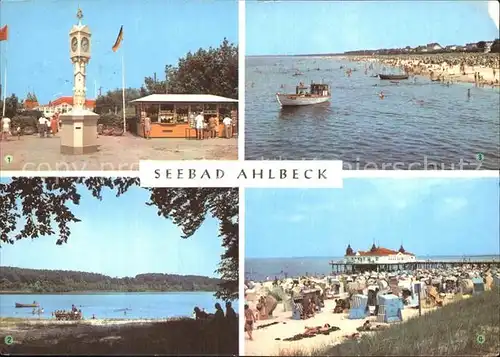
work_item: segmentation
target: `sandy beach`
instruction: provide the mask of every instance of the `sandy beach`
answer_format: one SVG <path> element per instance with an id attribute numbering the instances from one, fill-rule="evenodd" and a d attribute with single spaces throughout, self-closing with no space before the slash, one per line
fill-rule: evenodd
<path id="1" fill-rule="evenodd" d="M 333 312 L 335 305 L 335 300 L 326 300 L 324 309 L 313 317 L 306 320 L 292 320 L 290 311 L 286 312 L 283 311 L 283 304 L 279 304 L 273 313 L 274 317 L 273 319 L 257 321 L 253 335 L 253 342 L 246 337 L 245 344 L 245 351 L 246 355 L 293 355 L 292 351 L 300 350 L 304 352 L 309 353 L 317 349 L 342 343 L 348 339 L 348 336 L 358 332 L 356 328 L 360 327 L 368 319 L 376 325 L 389 326 L 389 324 L 375 322 L 377 316 L 372 316 L 366 319 L 352 320 L 348 319 L 348 314 L 343 313 L 339 314 Z M 338 326 L 340 330 L 332 332 L 328 335 L 319 335 L 309 338 L 302 339 L 298 341 L 280 341 L 285 338 L 288 338 L 300 333 L 303 333 L 306 327 L 322 326 L 327 323 L 331 326 Z M 418 316 L 418 309 L 403 309 L 403 322 Z M 278 324 L 262 328 L 258 327 L 278 321 Z M 432 311 L 436 308 L 422 309 L 422 314 Z M 361 334 L 368 334 L 376 332 L 361 332 Z M 251 308 L 255 309 L 255 305 L 250 304 Z"/>
<path id="2" fill-rule="evenodd" d="M 480 77 L 477 81 L 479 86 L 491 86 L 498 87 L 500 84 L 500 58 L 499 54 L 457 53 L 431 54 L 425 54 L 414 54 L 375 56 L 346 56 L 343 58 L 357 62 L 365 62 L 378 63 L 382 66 L 393 67 L 398 67 L 412 75 L 419 75 L 435 79 L 441 78 L 443 82 L 452 82 L 476 83 L 475 73 L 479 73 Z"/>

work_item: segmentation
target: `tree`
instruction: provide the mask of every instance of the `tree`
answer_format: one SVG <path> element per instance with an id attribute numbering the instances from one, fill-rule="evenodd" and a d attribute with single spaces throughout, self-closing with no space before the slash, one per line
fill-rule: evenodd
<path id="1" fill-rule="evenodd" d="M 122 89 L 114 89 L 116 90 L 108 91 L 104 96 L 100 96 L 96 99 L 96 103 L 95 112 L 99 114 L 116 113 L 121 112 L 123 108 L 123 94 Z M 140 90 L 132 88 L 125 88 L 125 100 L 127 106 L 131 101 L 141 97 Z"/>
<path id="2" fill-rule="evenodd" d="M 117 197 L 127 192 L 130 187 L 138 185 L 140 181 L 136 178 L 104 178 L 100 177 L 82 178 L 13 177 L 10 182 L 0 184 L 0 242 L 13 244 L 18 240 L 26 238 L 34 239 L 43 236 L 54 235 L 53 223 L 57 223 L 58 237 L 56 244 L 60 245 L 68 242 L 71 232 L 67 224 L 80 221 L 68 207 L 69 203 L 78 205 L 82 196 L 78 192 L 79 187 L 84 187 L 91 191 L 93 197 L 101 200 L 103 189 L 115 190 Z M 219 232 L 225 252 L 221 257 L 218 272 L 223 280 L 216 294 L 217 298 L 232 300 L 238 298 L 238 239 L 239 217 L 238 188 L 144 188 L 150 192 L 150 198 L 146 205 L 156 206 L 158 215 L 171 220 L 183 230 L 183 238 L 190 238 L 202 224 L 208 213 L 219 221 Z M 18 227 L 22 212 L 23 224 Z"/>
<path id="3" fill-rule="evenodd" d="M 218 48 L 200 49 L 194 53 L 190 52 L 183 58 L 180 58 L 176 67 L 167 65 L 165 68 L 165 80 L 158 80 L 154 77 L 145 77 L 145 90 L 148 94 L 163 93 L 167 92 L 181 94 L 210 94 L 233 98 L 238 98 L 238 48 L 225 38 Z"/>
<path id="4" fill-rule="evenodd" d="M 23 106 L 16 95 L 12 94 L 11 96 L 6 98 L 5 103 L 5 115 L 10 118 L 13 118 L 19 111 Z M 0 101 L 0 113 L 2 113 L 3 109 L 3 101 L 4 100 Z"/>

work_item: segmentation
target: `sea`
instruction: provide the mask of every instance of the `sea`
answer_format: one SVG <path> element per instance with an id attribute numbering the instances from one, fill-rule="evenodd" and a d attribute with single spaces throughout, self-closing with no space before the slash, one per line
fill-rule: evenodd
<path id="1" fill-rule="evenodd" d="M 393 169 L 395 164 L 397 169 L 458 169 L 462 158 L 464 169 L 499 169 L 500 104 L 498 88 L 476 88 L 471 84 L 459 83 L 448 86 L 417 76 L 415 80 L 402 81 L 397 84 L 371 77 L 375 72 L 364 73 L 365 63 L 330 58 L 300 57 L 246 57 L 246 70 L 245 158 L 252 160 L 298 160 L 307 159 L 330 160 L 344 160 L 344 169 Z M 275 98 L 276 92 L 295 93 L 295 87 L 300 81 L 307 85 L 312 81 L 330 84 L 332 93 L 331 102 L 310 106 L 281 109 Z M 354 69 L 350 78 L 345 75 L 346 67 Z M 382 90 L 385 96 L 382 101 L 378 95 Z M 470 87 L 471 99 L 467 100 L 467 91 Z M 293 76 L 299 70 L 303 75 Z"/>
<path id="2" fill-rule="evenodd" d="M 325 276 L 331 274 L 331 266 L 328 264 L 332 261 L 336 262 L 341 261 L 343 257 L 296 257 L 292 258 L 245 258 L 245 280 L 258 281 L 273 280 L 276 278 L 280 279 L 285 277 L 314 276 Z M 451 261 L 460 261 L 465 259 L 473 261 L 500 261 L 500 255 L 487 255 L 465 256 L 417 256 L 416 260 Z"/>
<path id="3" fill-rule="evenodd" d="M 208 312 L 215 312 L 214 304 L 218 301 L 225 310 L 224 302 L 215 300 L 214 292 L 148 292 L 146 293 L 103 293 L 81 294 L 0 294 L 0 317 L 38 318 L 38 315 L 33 315 L 31 308 L 15 308 L 15 303 L 32 303 L 36 300 L 45 311 L 40 317 L 45 318 L 51 318 L 51 313 L 56 310 L 71 310 L 72 303 L 82 310 L 84 318 L 91 318 L 94 313 L 97 319 L 160 319 L 176 317 L 191 317 L 195 306 L 203 308 Z M 232 303 L 234 310 L 238 313 L 238 301 Z"/>

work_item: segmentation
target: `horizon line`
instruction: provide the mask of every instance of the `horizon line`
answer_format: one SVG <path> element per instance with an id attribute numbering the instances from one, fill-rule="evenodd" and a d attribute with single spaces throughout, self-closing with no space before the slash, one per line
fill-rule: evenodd
<path id="1" fill-rule="evenodd" d="M 267 259 L 308 259 L 312 258 L 317 259 L 322 258 L 327 259 L 338 258 L 342 258 L 346 256 L 344 255 L 340 256 L 307 256 L 285 257 L 245 257 L 245 260 L 250 259 L 260 260 Z M 463 254 L 448 254 L 450 255 L 442 254 L 434 255 L 430 254 L 424 255 L 415 254 L 415 256 L 429 257 L 471 257 L 492 256 L 496 256 L 500 257 L 500 253 L 496 253 L 492 254 L 469 254 L 471 255 Z"/>
<path id="2" fill-rule="evenodd" d="M 313 54 L 300 53 L 294 54 L 245 54 L 245 57 L 289 57 L 312 56 L 325 56 L 344 55 L 348 55 L 349 52 L 366 51 L 376 51 L 381 50 L 386 48 L 377 48 L 379 49 L 360 49 L 346 50 L 342 52 L 329 52 Z M 387 48 L 386 49 L 404 48 L 410 45 L 406 45 L 402 47 Z M 480 42 L 486 40 L 479 40 L 475 42 L 468 42 L 471 43 L 475 43 Z M 498 39 L 498 36 L 492 40 L 494 41 Z M 418 46 L 423 46 L 422 44 Z M 437 41 L 437 43 L 441 46 Z M 453 44 L 452 46 L 457 44 Z M 449 45 L 444 45 L 447 46 Z M 456 45 L 459 46 L 461 45 Z"/>

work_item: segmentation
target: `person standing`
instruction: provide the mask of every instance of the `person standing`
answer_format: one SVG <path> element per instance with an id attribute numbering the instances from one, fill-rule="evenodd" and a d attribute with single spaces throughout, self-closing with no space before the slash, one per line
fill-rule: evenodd
<path id="1" fill-rule="evenodd" d="M 253 325 L 255 321 L 255 316 L 253 312 L 250 308 L 248 304 L 244 304 L 245 318 L 245 324 L 244 329 L 248 336 L 249 340 L 253 340 L 253 335 L 252 337 L 253 329 Z"/>
<path id="2" fill-rule="evenodd" d="M 202 140 L 203 138 L 204 125 L 204 121 L 203 112 L 200 112 L 195 118 L 195 123 L 196 135 L 198 140 Z"/>
<path id="3" fill-rule="evenodd" d="M 45 136 L 46 128 L 46 122 L 44 116 L 41 116 L 38 120 L 38 129 L 40 137 L 44 137 Z"/>
<path id="4" fill-rule="evenodd" d="M 225 138 L 231 138 L 232 136 L 232 119 L 228 116 L 226 116 L 223 120 L 224 128 Z"/>
<path id="5" fill-rule="evenodd" d="M 7 117 L 3 117 L 2 120 L 2 140 L 7 140 L 7 138 L 10 133 L 10 129 L 11 119 Z"/>
<path id="6" fill-rule="evenodd" d="M 232 306 L 231 302 L 227 301 L 229 302 L 226 302 L 226 319 L 230 321 L 235 321 L 237 320 L 237 316 Z"/>
<path id="7" fill-rule="evenodd" d="M 58 131 L 58 127 L 57 118 L 55 114 L 54 114 L 51 119 L 50 124 L 52 135 L 56 136 L 55 135 Z"/>
<path id="8" fill-rule="evenodd" d="M 145 116 L 144 119 L 144 127 L 145 137 L 146 139 L 150 139 L 151 137 L 151 119 L 149 116 Z"/>

